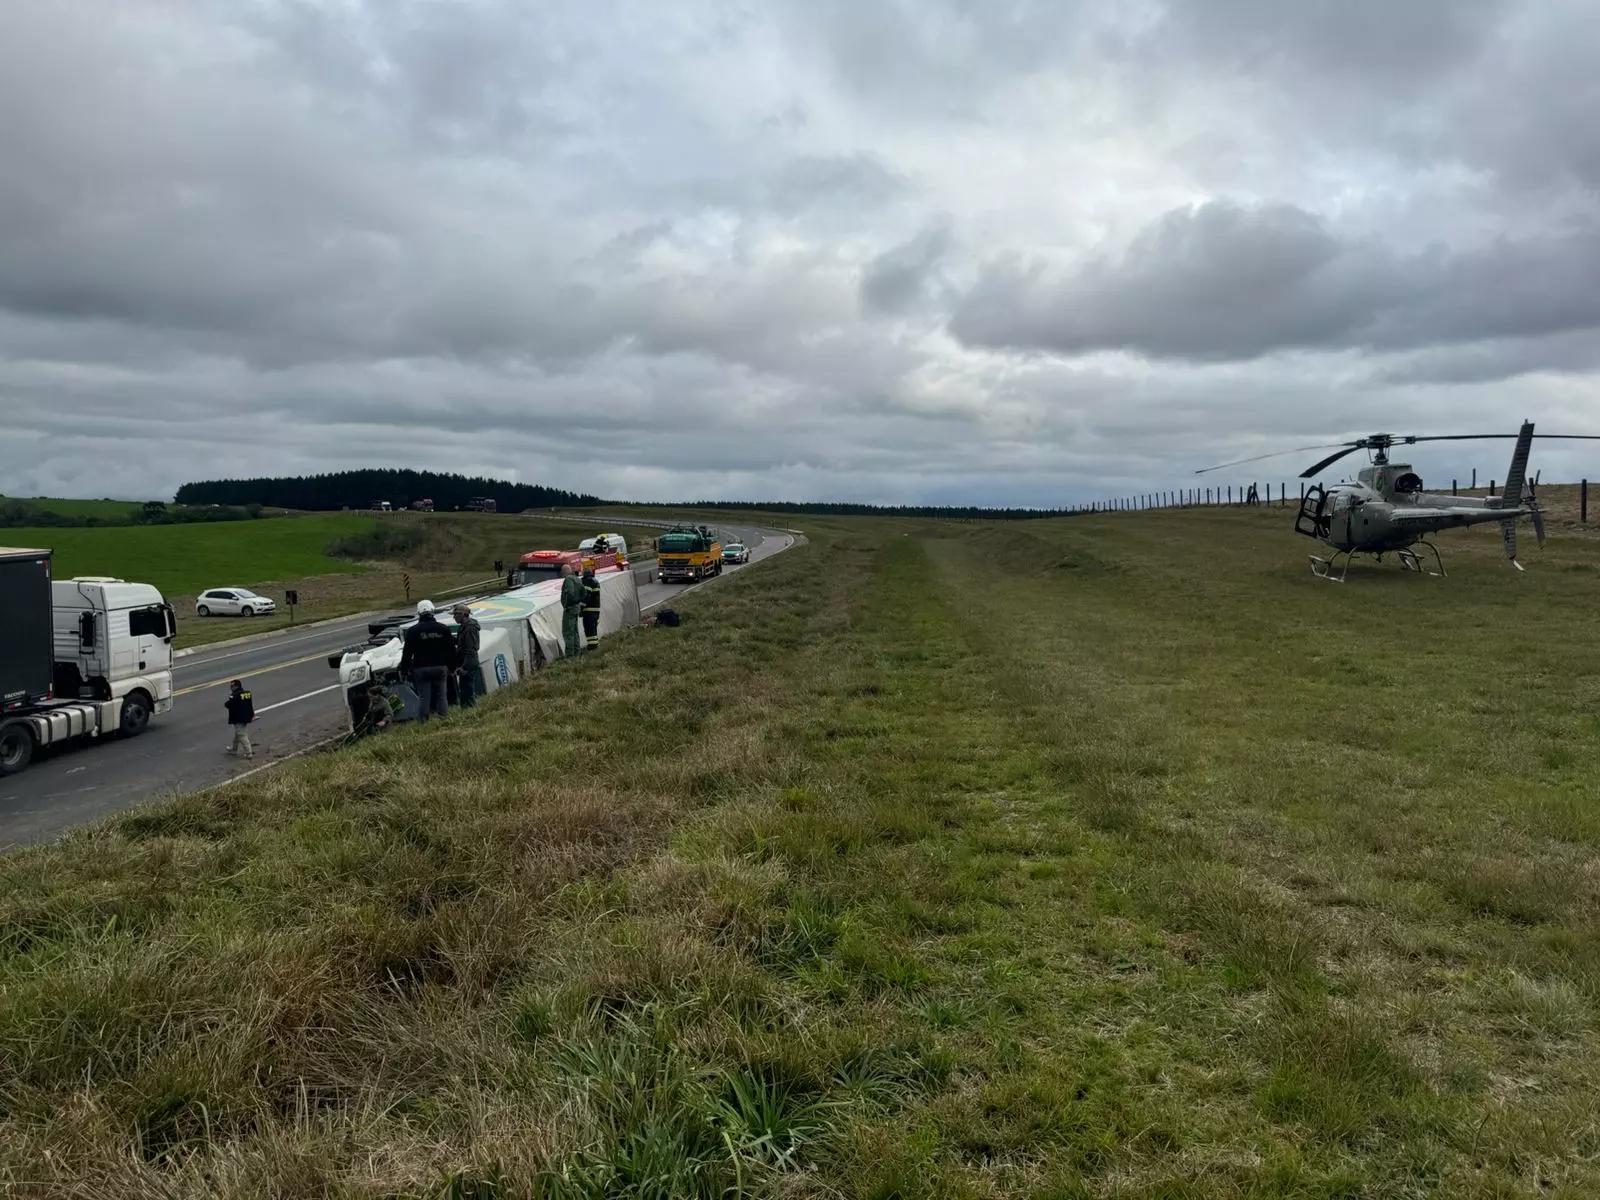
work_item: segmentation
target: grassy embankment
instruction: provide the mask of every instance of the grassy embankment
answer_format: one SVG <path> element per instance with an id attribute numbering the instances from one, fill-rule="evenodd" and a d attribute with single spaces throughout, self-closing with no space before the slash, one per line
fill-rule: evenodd
<path id="1" fill-rule="evenodd" d="M 407 603 L 402 574 L 411 575 L 411 600 L 490 578 L 496 559 L 509 563 L 530 548 L 573 545 L 589 531 L 581 524 L 515 515 L 397 513 L 378 516 L 351 513 L 299 515 L 251 521 L 139 527 L 0 529 L 0 543 L 54 548 L 57 576 L 103 574 L 150 583 L 160 588 L 179 613 L 179 648 L 287 627 L 290 617 L 284 598 L 285 589 L 297 589 L 300 599 L 294 618 L 300 623 Z M 277 600 L 280 612 L 270 617 L 201 619 L 195 615 L 195 596 L 204 589 L 232 585 L 245 586 Z M 616 527 L 631 540 L 649 536 L 647 530 Z M 327 553 L 335 543 L 343 543 L 341 555 Z"/>
<path id="2" fill-rule="evenodd" d="M 683 600 L 683 628 L 634 631 L 438 727 L 410 730 L 109 822 L 59 845 L 9 855 L 0 874 L 0 1180 L 19 1196 L 654 1196 L 1059 1197 L 1586 1197 L 1599 1193 L 1600 968 L 1594 543 L 1563 538 L 1514 575 L 1491 534 L 1445 538 L 1449 580 L 1357 567 L 1343 587 L 1312 582 L 1282 512 L 1208 511 L 1001 526 L 805 520 L 810 544 Z"/>

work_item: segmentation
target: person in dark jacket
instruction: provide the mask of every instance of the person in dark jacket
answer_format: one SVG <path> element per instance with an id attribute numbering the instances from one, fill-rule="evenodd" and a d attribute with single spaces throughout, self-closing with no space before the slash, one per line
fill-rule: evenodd
<path id="1" fill-rule="evenodd" d="M 448 678 L 457 661 L 456 639 L 449 629 L 436 619 L 432 602 L 424 599 L 417 604 L 418 620 L 406 631 L 399 672 L 411 679 L 419 695 L 419 721 L 426 722 L 431 714 L 446 716 L 448 712 L 447 695 Z"/>
<path id="2" fill-rule="evenodd" d="M 244 688 L 241 681 L 235 680 L 230 683 L 230 694 L 225 704 L 232 733 L 232 740 L 227 748 L 228 753 L 248 759 L 253 758 L 253 749 L 247 731 L 254 718 L 252 693 Z"/>
<path id="3" fill-rule="evenodd" d="M 456 605 L 452 611 L 456 624 L 457 661 L 455 665 L 455 674 L 460 707 L 473 707 L 475 701 L 475 695 L 483 691 L 479 674 L 481 629 L 478 621 L 472 616 L 470 606 L 463 603 Z"/>
<path id="4" fill-rule="evenodd" d="M 576 657 L 580 651 L 579 632 L 584 600 L 584 582 L 573 573 L 572 566 L 568 563 L 561 566 L 562 584 L 560 595 L 563 612 L 563 654 L 568 657 Z"/>
<path id="5" fill-rule="evenodd" d="M 601 589 L 595 574 L 593 559 L 584 559 L 582 583 L 583 589 L 583 623 L 586 642 L 585 651 L 596 649 L 599 641 L 598 628 L 601 611 Z"/>

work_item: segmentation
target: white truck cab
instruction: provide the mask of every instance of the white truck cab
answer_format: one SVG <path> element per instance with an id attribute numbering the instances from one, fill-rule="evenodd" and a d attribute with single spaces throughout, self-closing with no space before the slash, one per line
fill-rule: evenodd
<path id="1" fill-rule="evenodd" d="M 140 731 L 150 716 L 167 713 L 172 707 L 172 642 L 176 632 L 176 614 L 156 587 L 110 577 L 88 576 L 52 581 L 52 594 L 56 699 L 121 702 L 118 726 L 124 734 Z"/>
<path id="2" fill-rule="evenodd" d="M 0 777 L 25 771 L 38 748 L 82 740 L 96 741 L 142 733 L 153 716 L 173 708 L 172 642 L 176 632 L 176 615 L 156 587 L 108 577 L 53 578 L 51 549 L 0 548 L 0 627 L 7 632 L 0 640 Z"/>

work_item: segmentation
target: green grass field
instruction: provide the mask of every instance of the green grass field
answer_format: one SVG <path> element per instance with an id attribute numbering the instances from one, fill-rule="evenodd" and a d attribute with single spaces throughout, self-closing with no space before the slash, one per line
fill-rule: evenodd
<path id="1" fill-rule="evenodd" d="M 1134 514 L 1008 525 L 803 519 L 808 544 L 684 598 L 682 628 L 634 630 L 438 726 L 405 730 L 133 814 L 0 861 L 0 1186 L 48 1196 L 1091 1197 L 1161 1200 L 1584 1197 L 1600 1194 L 1600 807 L 1596 540 L 1573 531 L 1509 570 L 1491 533 L 1441 537 L 1449 579 L 1357 566 L 1343 586 L 1312 581 L 1285 509 Z"/>
<path id="2" fill-rule="evenodd" d="M 358 570 L 355 564 L 327 558 L 322 551 L 330 540 L 369 528 L 372 520 L 364 515 L 329 514 L 285 519 L 137 527 L 12 529 L 1 531 L 8 544 L 54 548 L 57 576 L 110 575 L 152 584 L 166 593 L 188 597 L 205 588 Z"/>

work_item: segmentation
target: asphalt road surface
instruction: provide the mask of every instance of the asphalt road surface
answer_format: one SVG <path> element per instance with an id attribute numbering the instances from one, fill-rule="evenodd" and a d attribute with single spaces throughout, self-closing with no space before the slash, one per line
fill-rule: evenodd
<path id="1" fill-rule="evenodd" d="M 0 850 L 50 839 L 72 827 L 161 796 L 206 788 L 275 763 L 346 731 L 347 723 L 336 673 L 327 666 L 328 654 L 366 639 L 370 614 L 231 644 L 208 645 L 174 662 L 174 707 L 169 713 L 154 719 L 138 737 L 41 750 L 23 774 L 0 781 Z M 257 719 L 250 728 L 255 759 L 241 762 L 225 753 L 231 738 L 224 707 L 230 680 L 245 679 L 253 694 Z M 788 548 L 794 540 L 784 532 L 723 525 L 723 535 L 744 541 L 754 562 Z M 665 585 L 649 581 L 652 563 L 637 568 L 641 607 L 649 609 L 695 585 Z"/>

